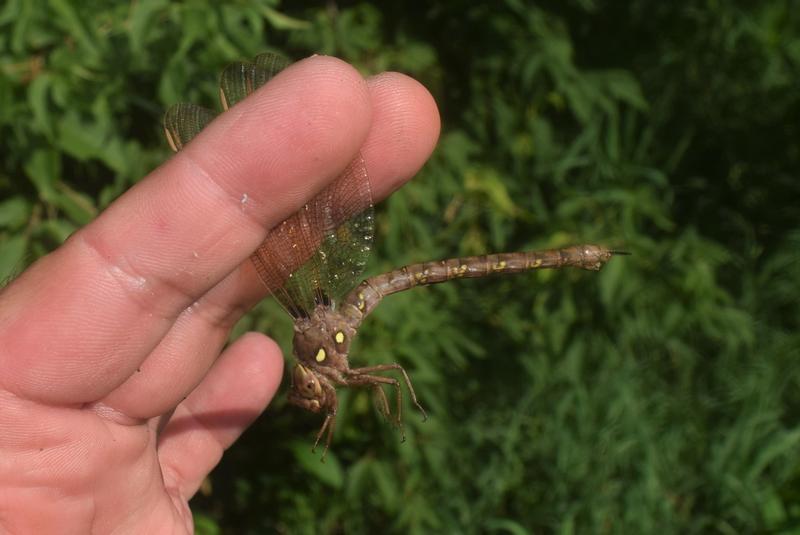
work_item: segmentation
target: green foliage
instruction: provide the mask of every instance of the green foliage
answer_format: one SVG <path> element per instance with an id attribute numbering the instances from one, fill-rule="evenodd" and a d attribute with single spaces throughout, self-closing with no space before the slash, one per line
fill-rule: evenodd
<path id="1" fill-rule="evenodd" d="M 601 273 L 556 272 L 453 283 L 390 297 L 370 317 L 353 349 L 354 363 L 399 361 L 407 367 L 431 418 L 423 425 L 409 404 L 405 444 L 381 418 L 366 392 L 344 393 L 337 436 L 327 464 L 321 465 L 307 451 L 319 420 L 276 401 L 222 462 L 195 503 L 199 533 L 479 532 L 720 533 L 759 532 L 796 533 L 800 514 L 800 395 L 800 92 L 800 13 L 790 0 L 756 3 L 728 0 L 687 4 L 645 1 L 494 2 L 362 3 L 304 3 L 141 0 L 135 3 L 9 0 L 0 11 L 0 279 L 51 249 L 167 156 L 159 121 L 168 104 L 187 100 L 213 106 L 217 74 L 227 61 L 274 49 L 298 57 L 315 52 L 340 55 L 369 74 L 388 69 L 404 71 L 428 85 L 441 108 L 444 128 L 438 151 L 417 179 L 378 208 L 377 244 L 369 274 L 407 263 L 466 254 L 597 242 L 627 248 L 634 256 L 616 259 Z M 274 303 L 264 303 L 236 328 L 267 330 L 288 350 L 290 323 Z"/>

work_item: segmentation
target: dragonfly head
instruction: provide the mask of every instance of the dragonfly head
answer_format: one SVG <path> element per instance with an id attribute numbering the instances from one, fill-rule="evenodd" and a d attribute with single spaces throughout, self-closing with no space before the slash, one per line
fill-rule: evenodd
<path id="1" fill-rule="evenodd" d="M 313 370 L 297 363 L 292 371 L 292 382 L 291 389 L 288 396 L 288 401 L 293 404 L 315 413 L 319 413 L 322 409 L 335 410 L 335 406 L 331 407 L 330 405 L 335 405 L 335 394 L 330 387 L 323 383 L 323 379 Z"/>

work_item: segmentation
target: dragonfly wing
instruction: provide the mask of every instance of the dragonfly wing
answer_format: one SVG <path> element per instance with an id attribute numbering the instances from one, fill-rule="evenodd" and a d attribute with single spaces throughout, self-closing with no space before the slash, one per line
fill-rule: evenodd
<path id="1" fill-rule="evenodd" d="M 170 107 L 164 116 L 163 123 L 165 134 L 169 144 L 173 151 L 177 152 L 181 149 L 205 127 L 215 116 L 214 112 L 206 108 L 188 103 L 179 103 Z"/>
<path id="2" fill-rule="evenodd" d="M 232 106 L 266 83 L 290 63 L 286 58 L 272 53 L 258 55 L 253 62 L 235 62 L 228 66 L 223 72 L 220 79 L 220 99 L 225 110 Z M 177 152 L 203 129 L 217 115 L 212 111 L 194 104 L 180 103 L 170 107 L 165 115 L 163 123 L 168 142 L 173 150 Z"/>
<path id="3" fill-rule="evenodd" d="M 348 167 L 341 176 L 312 201 L 311 205 L 317 205 L 312 212 L 318 215 L 317 225 L 324 230 L 324 237 L 316 254 L 319 258 L 321 274 L 321 288 L 330 301 L 336 302 L 355 286 L 362 274 L 371 251 L 374 232 L 374 218 L 369 180 L 364 160 L 360 153 Z"/>
<path id="4" fill-rule="evenodd" d="M 225 68 L 220 78 L 220 99 L 223 109 L 227 110 L 265 84 L 279 72 L 289 65 L 289 61 L 284 57 L 270 53 L 258 55 L 253 62 L 234 62 Z"/>
<path id="5" fill-rule="evenodd" d="M 261 279 L 289 313 L 296 317 L 309 315 L 317 304 L 335 302 L 358 282 L 370 252 L 374 228 L 370 185 L 363 158 L 359 154 L 339 177 L 297 212 L 271 230 L 262 244 L 251 256 Z M 224 109 L 228 109 L 265 84 L 289 64 L 288 60 L 275 54 L 263 54 L 256 57 L 253 62 L 236 62 L 225 68 L 220 79 L 220 98 Z M 192 104 L 178 104 L 169 109 L 164 119 L 166 136 L 174 151 L 179 150 L 204 128 L 214 117 L 214 112 Z"/>
<path id="6" fill-rule="evenodd" d="M 359 279 L 370 253 L 374 229 L 374 222 L 369 181 L 363 158 L 359 154 L 342 174 L 296 213 L 273 229 L 251 257 L 262 280 L 291 315 L 295 317 L 308 316 L 317 304 L 335 302 L 354 286 Z"/>
<path id="7" fill-rule="evenodd" d="M 262 281 L 287 311 L 294 317 L 306 316 L 313 308 L 315 300 L 313 289 L 317 287 L 319 278 L 315 278 L 310 269 L 299 273 L 298 267 L 310 261 L 315 249 L 307 216 L 307 205 L 269 231 L 265 240 L 253 254 L 251 258 Z"/>

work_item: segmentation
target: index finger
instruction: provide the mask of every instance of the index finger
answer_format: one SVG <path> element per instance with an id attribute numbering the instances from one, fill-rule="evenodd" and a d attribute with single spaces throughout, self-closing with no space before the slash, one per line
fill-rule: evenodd
<path id="1" fill-rule="evenodd" d="M 6 290 L 0 326 L 0 363 L 4 370 L 3 387 L 25 397 L 56 403 L 78 403 L 96 400 L 123 382 L 168 330 L 179 313 L 249 256 L 264 238 L 267 230 L 298 209 L 348 165 L 364 141 L 370 128 L 371 110 L 366 83 L 352 67 L 331 57 L 313 57 L 291 66 L 253 95 L 216 119 L 184 149 L 124 195 L 90 225 L 79 231 L 57 251 L 38 261 Z M 43 389 L 43 383 L 60 387 Z"/>

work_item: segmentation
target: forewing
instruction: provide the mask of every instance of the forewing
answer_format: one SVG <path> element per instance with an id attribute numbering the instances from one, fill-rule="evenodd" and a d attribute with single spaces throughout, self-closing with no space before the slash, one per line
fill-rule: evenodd
<path id="1" fill-rule="evenodd" d="M 374 218 L 369 180 L 364 160 L 360 153 L 340 177 L 329 186 L 323 194 L 312 200 L 312 204 L 319 204 L 312 212 L 325 215 L 320 217 L 320 223 L 324 222 L 325 234 L 318 252 L 323 292 L 334 303 L 355 286 L 363 272 L 371 250 L 374 233 Z"/>
<path id="2" fill-rule="evenodd" d="M 297 317 L 308 316 L 316 305 L 334 303 L 355 285 L 362 273 L 371 249 L 374 225 L 370 186 L 363 158 L 359 154 L 342 174 L 296 213 L 273 229 L 262 244 L 251 257 L 262 280 L 291 315 Z"/>

